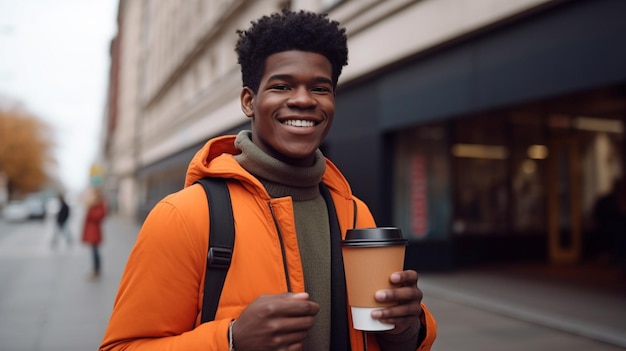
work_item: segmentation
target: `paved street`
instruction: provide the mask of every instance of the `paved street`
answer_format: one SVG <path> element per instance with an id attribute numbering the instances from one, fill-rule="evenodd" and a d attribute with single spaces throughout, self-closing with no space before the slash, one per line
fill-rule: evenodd
<path id="1" fill-rule="evenodd" d="M 426 296 L 425 300 L 437 319 L 439 326 L 439 336 L 432 350 L 437 351 L 463 350 L 500 351 L 532 350 L 536 351 L 577 350 L 613 351 L 626 349 L 626 294 L 622 291 L 574 288 L 554 280 L 527 279 L 522 275 L 490 270 L 478 270 L 443 274 L 421 274 L 420 285 Z M 97 350 L 105 328 L 125 261 L 135 239 L 138 227 L 129 221 L 110 216 L 105 223 L 105 242 L 102 247 L 103 275 L 99 280 L 89 280 L 91 259 L 89 249 L 81 244 L 49 246 L 53 225 L 51 220 L 13 224 L 0 221 L 0 351 L 72 351 Z M 77 237 L 83 216 L 77 209 L 72 217 L 71 230 Z"/>
<path id="2" fill-rule="evenodd" d="M 125 226 L 126 222 L 107 220 L 104 227 L 107 235 L 102 247 L 103 275 L 99 280 L 90 280 L 91 258 L 89 248 L 78 242 L 69 247 L 62 241 L 54 250 L 50 245 L 53 223 L 50 219 L 43 223 L 37 221 L 20 224 L 7 224 L 0 221 L 0 331 L 0 351 L 70 351 L 97 350 L 107 322 L 126 258 L 135 238 L 136 228 L 132 226 Z M 77 238 L 83 214 L 72 213 L 70 229 Z"/>
<path id="3" fill-rule="evenodd" d="M 439 351 L 459 350 L 506 351 L 528 350 L 541 351 L 557 350 L 578 351 L 626 350 L 626 295 L 595 291 L 572 290 L 570 286 L 559 283 L 528 280 L 495 272 L 472 271 L 441 275 L 422 274 L 420 285 L 425 295 L 425 301 L 435 315 L 439 324 L 439 334 L 434 350 Z"/>

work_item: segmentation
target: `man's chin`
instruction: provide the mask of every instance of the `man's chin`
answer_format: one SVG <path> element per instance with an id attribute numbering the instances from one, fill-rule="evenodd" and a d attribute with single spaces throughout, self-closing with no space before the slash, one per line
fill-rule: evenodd
<path id="1" fill-rule="evenodd" d="M 315 159 L 315 152 L 318 148 L 316 147 L 312 149 L 310 148 L 304 149 L 292 150 L 283 154 L 282 155 L 283 161 L 289 164 L 300 166 L 312 166 Z"/>

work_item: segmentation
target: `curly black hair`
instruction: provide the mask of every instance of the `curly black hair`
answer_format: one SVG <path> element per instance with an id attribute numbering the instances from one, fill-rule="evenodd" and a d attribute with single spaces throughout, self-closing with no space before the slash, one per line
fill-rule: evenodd
<path id="1" fill-rule="evenodd" d="M 338 22 L 328 19 L 326 14 L 320 14 L 301 10 L 297 12 L 283 9 L 281 13 L 274 13 L 269 16 L 264 16 L 253 22 L 248 30 L 237 30 L 239 38 L 235 48 L 241 68 L 243 85 L 249 87 L 256 93 L 265 69 L 265 61 L 267 57 L 273 54 L 286 51 L 295 50 L 318 53 L 326 57 L 331 62 L 333 84 L 336 85 L 343 67 L 347 64 L 348 58 L 347 38 L 345 32 L 345 28 L 340 28 Z"/>

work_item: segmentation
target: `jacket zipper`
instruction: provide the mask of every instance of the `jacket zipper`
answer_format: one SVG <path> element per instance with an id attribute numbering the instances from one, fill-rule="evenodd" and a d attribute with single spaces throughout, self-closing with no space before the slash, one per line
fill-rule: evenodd
<path id="1" fill-rule="evenodd" d="M 271 202 L 268 202 L 271 214 L 274 221 L 275 226 L 277 230 L 282 256 L 283 266 L 285 274 L 286 281 L 287 287 L 287 291 L 290 292 L 292 291 L 290 280 L 289 270 L 288 268 L 285 247 L 283 237 Z"/>
<path id="2" fill-rule="evenodd" d="M 277 232 L 281 249 L 283 265 L 286 281 L 288 293 L 292 291 L 291 287 L 289 271 L 287 263 L 285 247 L 282 232 L 279 225 L 271 202 L 268 202 L 268 204 Z M 368 351 L 368 346 L 366 334 L 363 330 L 362 335 L 364 346 L 364 351 Z M 354 203 L 354 219 L 353 228 L 356 228 L 356 203 Z"/>

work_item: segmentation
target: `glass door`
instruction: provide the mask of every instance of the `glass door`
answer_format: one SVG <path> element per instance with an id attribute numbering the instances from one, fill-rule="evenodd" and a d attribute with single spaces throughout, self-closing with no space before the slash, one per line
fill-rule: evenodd
<path id="1" fill-rule="evenodd" d="M 548 246 L 549 262 L 559 264 L 577 263 L 581 258 L 582 241 L 581 224 L 580 166 L 580 160 L 578 154 L 578 141 L 572 137 L 554 137 L 550 143 L 548 162 L 548 185 L 547 189 L 548 211 Z"/>

